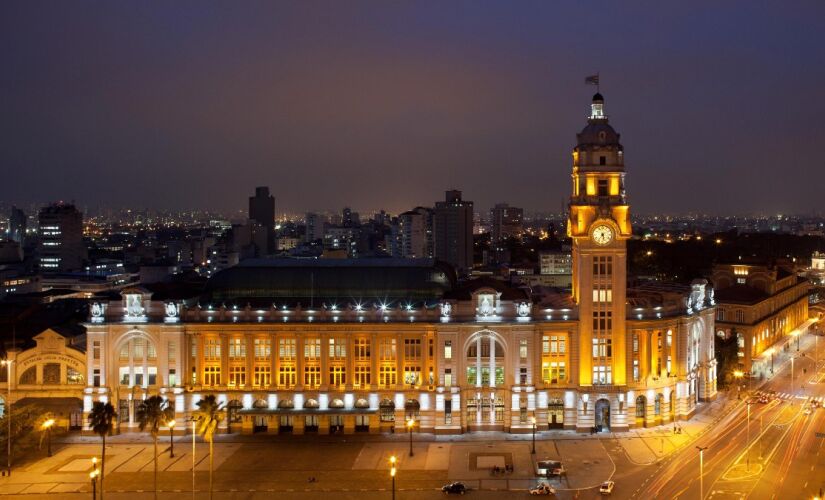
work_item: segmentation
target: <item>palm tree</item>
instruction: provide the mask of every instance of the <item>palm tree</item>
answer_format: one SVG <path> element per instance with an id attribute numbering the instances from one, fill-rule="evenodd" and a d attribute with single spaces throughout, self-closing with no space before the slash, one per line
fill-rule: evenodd
<path id="1" fill-rule="evenodd" d="M 102 438 L 101 468 L 100 469 L 100 500 L 103 500 L 104 494 L 104 479 L 105 457 L 105 441 L 106 435 L 111 433 L 114 420 L 118 417 L 111 403 L 107 402 L 105 403 L 98 401 L 93 404 L 92 409 L 88 416 L 88 422 L 93 432 Z"/>
<path id="2" fill-rule="evenodd" d="M 209 486 L 210 500 L 212 499 L 213 489 L 213 442 L 214 434 L 218 426 L 223 419 L 224 409 L 222 404 L 218 404 L 214 395 L 208 395 L 204 398 L 197 402 L 197 409 L 194 415 L 197 427 L 197 433 L 201 435 L 209 444 Z"/>
<path id="3" fill-rule="evenodd" d="M 139 424 L 139 429 L 142 431 L 148 430 L 153 439 L 154 451 L 154 484 L 155 498 L 157 498 L 157 481 L 158 471 L 157 456 L 158 458 L 157 446 L 159 427 L 174 418 L 174 408 L 165 400 L 160 396 L 155 395 L 143 400 L 138 407 L 136 413 L 136 418 Z"/>

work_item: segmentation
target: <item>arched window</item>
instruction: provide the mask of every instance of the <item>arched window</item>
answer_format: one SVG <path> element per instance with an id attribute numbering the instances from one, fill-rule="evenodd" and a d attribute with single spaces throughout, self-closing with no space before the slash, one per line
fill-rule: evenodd
<path id="1" fill-rule="evenodd" d="M 657 394 L 654 405 L 654 415 L 659 416 L 661 415 L 661 411 L 662 403 L 665 397 L 661 394 Z"/>
<path id="2" fill-rule="evenodd" d="M 29 385 L 36 384 L 36 367 L 33 366 L 24 371 L 20 376 L 19 383 L 22 385 Z"/>
<path id="3" fill-rule="evenodd" d="M 645 396 L 638 396 L 636 399 L 636 418 L 645 418 L 646 414 L 646 400 Z"/>

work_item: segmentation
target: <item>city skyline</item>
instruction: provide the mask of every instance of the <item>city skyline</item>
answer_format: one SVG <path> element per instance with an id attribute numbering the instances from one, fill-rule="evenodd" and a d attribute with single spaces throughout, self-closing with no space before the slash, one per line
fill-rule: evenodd
<path id="1" fill-rule="evenodd" d="M 567 201 L 568 183 L 563 181 L 575 137 L 571 132 L 587 114 L 586 104 L 595 89 L 583 85 L 584 77 L 599 71 L 608 114 L 623 133 L 635 213 L 809 213 L 814 211 L 823 162 L 811 145 L 823 131 L 821 101 L 814 97 L 823 75 L 822 37 L 814 20 L 822 17 L 821 6 L 812 5 L 791 10 L 730 4 L 712 12 L 672 5 L 653 10 L 632 6 L 531 5 L 520 8 L 436 4 L 317 6 L 252 5 L 230 11 L 208 4 L 152 8 L 117 3 L 86 10 L 54 3 L 45 13 L 26 3 L 7 7 L 2 22 L 5 41 L 18 49 L 0 55 L 6 71 L 1 129 L 7 143 L 0 156 L 8 181 L 0 185 L 0 200 L 15 204 L 37 199 L 77 200 L 77 204 L 227 211 L 241 208 L 251 186 L 269 185 L 279 213 L 351 206 L 356 210 L 378 206 L 396 214 L 418 205 L 432 205 L 446 189 L 458 188 L 480 208 L 505 201 L 531 212 L 556 212 Z M 788 162 L 794 166 L 795 176 L 786 175 Z"/>

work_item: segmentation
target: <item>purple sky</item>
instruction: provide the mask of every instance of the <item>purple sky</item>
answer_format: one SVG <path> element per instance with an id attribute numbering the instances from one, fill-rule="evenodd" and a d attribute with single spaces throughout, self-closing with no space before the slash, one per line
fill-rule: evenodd
<path id="1" fill-rule="evenodd" d="M 243 207 L 257 184 L 271 186 L 279 212 L 338 208 L 403 210 L 442 199 L 445 188 L 456 187 L 483 209 L 500 200 L 534 210 L 556 211 L 569 194 L 572 146 L 585 121 L 593 88 L 583 85 L 584 76 L 600 71 L 607 111 L 625 146 L 629 196 L 634 212 L 781 213 L 820 211 L 825 175 L 825 85 L 825 2 L 806 2 L 498 2 L 183 2 L 6 1 L 0 8 L 0 201 L 16 203 L 72 198 L 84 206 L 235 209 Z"/>

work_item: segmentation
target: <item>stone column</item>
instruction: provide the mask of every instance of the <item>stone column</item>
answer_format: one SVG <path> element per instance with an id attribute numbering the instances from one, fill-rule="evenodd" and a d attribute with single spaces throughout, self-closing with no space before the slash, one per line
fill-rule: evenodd
<path id="1" fill-rule="evenodd" d="M 404 350 L 404 340 L 401 334 L 399 332 L 396 336 L 396 361 L 397 387 L 400 391 L 405 389 L 404 371 L 404 360 L 403 356 Z"/>
<path id="2" fill-rule="evenodd" d="M 369 388 L 372 389 L 378 386 L 379 376 L 379 363 L 380 353 L 378 337 L 376 333 L 372 333 L 370 337 L 370 379 L 371 383 Z"/>
<path id="3" fill-rule="evenodd" d="M 330 335 L 326 334 L 321 334 L 320 337 L 321 354 L 320 367 L 320 390 L 325 391 L 329 390 L 329 386 L 331 382 L 329 375 L 329 357 Z"/>
<path id="4" fill-rule="evenodd" d="M 229 334 L 224 334 L 220 336 L 221 354 L 221 386 L 227 386 L 229 378 L 229 359 L 228 346 Z"/>
<path id="5" fill-rule="evenodd" d="M 256 355 L 254 347 L 254 339 L 252 334 L 246 332 L 245 337 L 247 358 L 246 359 L 246 380 L 245 387 L 251 387 L 254 383 L 254 368 L 256 360 Z"/>
<path id="6" fill-rule="evenodd" d="M 346 390 L 353 390 L 354 376 L 355 372 L 354 367 L 354 359 L 356 354 L 354 350 L 354 340 L 352 335 L 346 335 L 345 339 L 346 343 L 346 356 L 345 360 L 346 366 L 346 371 L 345 375 L 346 379 Z"/>
<path id="7" fill-rule="evenodd" d="M 296 383 L 295 390 L 303 390 L 304 384 L 304 370 L 305 366 L 304 349 L 304 338 L 302 334 L 296 331 Z"/>
<path id="8" fill-rule="evenodd" d="M 481 360 L 481 347 L 482 343 L 480 334 L 476 341 L 476 387 L 481 387 L 482 383 L 482 376 L 481 371 L 482 367 Z"/>
<path id="9" fill-rule="evenodd" d="M 280 365 L 278 337 L 276 334 L 269 334 L 270 344 L 270 365 L 271 373 L 270 388 L 274 388 L 278 387 L 278 381 Z"/>
<path id="10" fill-rule="evenodd" d="M 496 349 L 495 347 L 496 343 L 494 338 L 492 335 L 489 337 L 490 345 L 490 357 L 489 361 L 490 377 L 490 386 L 491 388 L 495 387 L 495 377 L 496 359 L 495 361 Z"/>

